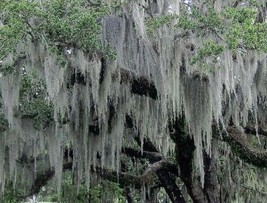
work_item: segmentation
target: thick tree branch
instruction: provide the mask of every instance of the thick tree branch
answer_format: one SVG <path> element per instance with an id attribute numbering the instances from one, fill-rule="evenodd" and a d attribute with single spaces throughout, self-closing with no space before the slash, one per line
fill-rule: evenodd
<path id="1" fill-rule="evenodd" d="M 145 185 L 152 185 L 157 181 L 154 176 L 152 176 L 148 173 L 137 176 L 133 175 L 130 175 L 126 173 L 122 172 L 116 173 L 118 172 L 109 169 L 105 169 L 100 167 L 95 167 L 91 166 L 91 168 L 90 172 L 96 174 L 103 179 L 110 181 L 119 183 L 120 184 L 125 187 L 129 186 L 134 187 L 138 189 L 142 188 Z M 39 174 L 38 173 L 30 192 L 26 195 L 20 196 L 21 200 L 25 199 L 28 197 L 38 193 L 41 189 L 43 187 L 53 178 L 55 174 L 55 170 L 50 168 L 45 171 Z M 63 164 L 63 171 L 67 171 L 72 169 L 72 161 Z"/>
<path id="2" fill-rule="evenodd" d="M 144 151 L 148 151 L 152 150 L 153 151 L 145 155 L 156 155 L 157 158 L 162 157 L 162 159 L 152 164 L 148 170 L 152 170 L 157 176 L 165 190 L 169 197 L 173 203 L 185 203 L 185 200 L 179 188 L 176 183 L 176 179 L 178 175 L 178 169 L 174 166 L 166 161 L 164 157 L 159 155 L 157 154 L 161 154 L 159 152 L 153 144 L 153 143 L 148 140 L 149 139 L 144 139 L 143 142 L 143 149 Z M 141 147 L 141 142 L 139 138 L 140 137 L 135 137 L 135 138 Z M 139 155 L 139 152 L 135 154 Z"/>
<path id="3" fill-rule="evenodd" d="M 143 146 L 143 149 L 147 151 L 154 152 L 159 152 L 158 150 L 154 145 L 148 138 L 144 138 L 143 141 L 143 143 L 141 142 L 140 135 L 136 136 L 134 138 L 136 142 L 137 142 L 139 146 Z"/>
<path id="4" fill-rule="evenodd" d="M 126 154 L 127 156 L 139 158 L 145 158 L 149 160 L 152 165 L 156 162 L 160 162 L 162 164 L 159 166 L 163 166 L 163 162 L 164 164 L 164 168 L 168 169 L 169 172 L 176 176 L 178 176 L 178 169 L 176 165 L 166 160 L 164 156 L 161 153 L 157 152 L 143 151 L 142 153 L 140 150 L 136 150 L 131 148 L 123 148 L 122 151 L 122 153 Z M 151 169 L 154 168 L 150 166 L 149 168 Z"/>
<path id="5" fill-rule="evenodd" d="M 171 136 L 176 145 L 176 159 L 179 166 L 180 172 L 180 178 L 184 183 L 187 189 L 187 191 L 190 196 L 195 203 L 219 202 L 219 192 L 217 175 L 216 173 L 217 171 L 214 158 L 210 157 L 207 153 L 203 152 L 204 153 L 204 157 L 205 183 L 203 189 L 200 180 L 199 173 L 194 171 L 194 152 L 196 148 L 192 136 L 190 136 L 188 126 L 184 116 L 180 116 L 182 117 L 176 119 L 174 123 L 169 125 Z"/>
<path id="6" fill-rule="evenodd" d="M 136 150 L 132 148 L 126 148 L 128 147 L 124 148 L 123 147 L 122 152 L 125 154 L 129 156 L 133 156 L 139 158 L 145 158 L 149 159 L 150 162 L 154 162 L 153 163 L 161 160 L 164 159 L 163 155 L 157 152 L 153 152 L 145 151 L 142 152 L 138 150 Z"/>
<path id="7" fill-rule="evenodd" d="M 260 135 L 267 136 L 267 131 L 265 129 L 261 128 L 256 129 L 256 128 L 251 126 L 248 126 L 244 127 L 244 133 L 248 134 L 257 135 L 257 134 Z"/>
<path id="8" fill-rule="evenodd" d="M 234 153 L 235 153 L 242 159 L 247 162 L 259 167 L 267 167 L 267 151 L 260 150 L 253 147 L 248 141 L 245 135 L 241 130 L 234 126 L 232 126 L 227 128 L 228 137 L 225 133 L 223 139 L 228 142 L 228 143 L 231 147 Z"/>
<path id="9" fill-rule="evenodd" d="M 194 152 L 195 148 L 194 142 L 192 138 L 188 135 L 188 131 L 186 129 L 185 119 L 178 119 L 176 123 L 174 125 L 175 132 L 171 136 L 174 141 L 176 145 L 176 159 L 179 166 L 181 179 L 184 183 L 187 189 L 188 193 L 194 202 L 199 203 L 205 203 L 206 199 L 203 191 L 201 185 L 199 178 L 194 174 L 193 169 Z"/>
<path id="10" fill-rule="evenodd" d="M 181 192 L 176 183 L 176 176 L 170 173 L 167 162 L 165 160 L 161 160 L 161 161 L 155 163 L 151 166 L 151 170 L 152 170 L 156 173 L 166 192 L 173 203 L 185 203 L 185 200 Z"/>
<path id="11" fill-rule="evenodd" d="M 38 174 L 35 180 L 33 185 L 32 186 L 30 192 L 26 195 L 21 196 L 20 199 L 22 200 L 35 194 L 39 193 L 39 192 L 43 186 L 47 185 L 48 181 L 52 179 L 53 178 L 55 174 L 55 170 L 50 168 L 49 169 L 40 174 Z M 72 162 L 68 162 L 63 165 L 63 171 L 67 170 L 71 170 L 72 168 Z"/>
<path id="12" fill-rule="evenodd" d="M 147 77 L 145 76 L 139 76 L 128 70 L 121 68 L 122 69 L 118 69 L 114 70 L 111 76 L 113 81 L 121 80 L 118 82 L 125 84 L 129 84 L 131 93 L 137 95 L 150 97 L 151 99 L 156 100 L 158 99 L 158 93 L 155 85 L 154 82 Z M 68 87 L 72 87 L 75 83 L 79 84 L 84 85 L 87 83 L 86 78 L 82 73 L 77 70 L 74 69 L 72 76 L 71 74 L 70 82 Z M 105 77 L 106 65 L 106 61 L 103 57 L 100 59 L 101 63 L 101 67 L 99 83 L 103 83 Z"/>
<path id="13" fill-rule="evenodd" d="M 175 167 L 163 160 L 167 163 L 159 162 L 162 164 L 156 164 L 150 166 L 146 172 L 140 175 L 130 175 L 125 172 L 119 172 L 99 167 L 95 167 L 91 166 L 90 172 L 96 174 L 103 179 L 119 183 L 121 185 L 124 187 L 128 187 L 129 186 L 134 187 L 138 189 L 142 188 L 144 185 L 152 185 L 156 183 L 158 178 L 154 175 L 156 171 L 160 169 L 161 166 L 168 167 Z M 37 175 L 33 185 L 29 193 L 20 197 L 21 200 L 38 193 L 43 186 L 47 185 L 48 181 L 54 177 L 55 173 L 55 169 L 48 168 L 48 169 Z M 129 148 L 123 148 L 123 152 L 139 158 L 147 158 L 154 162 L 159 161 L 164 157 L 160 153 L 156 152 L 143 152 L 143 155 L 140 151 Z M 64 149 L 64 159 L 66 162 L 63 166 L 63 171 L 72 170 L 72 161 L 68 160 L 73 158 L 73 154 L 72 149 Z M 19 164 L 25 164 L 29 165 L 34 164 L 34 159 L 23 156 L 18 161 Z M 38 156 L 36 160 L 39 160 Z M 43 156 L 40 160 L 43 160 Z"/>
<path id="14" fill-rule="evenodd" d="M 147 184 L 149 185 L 154 183 L 155 182 L 156 182 L 155 178 L 149 175 L 143 174 L 138 176 L 132 175 L 130 175 L 126 173 L 121 172 L 117 173 L 118 172 L 108 169 L 104 169 L 100 167 L 95 167 L 97 168 L 91 167 L 91 172 L 95 173 L 98 175 L 102 178 L 113 182 L 117 182 L 122 185 L 125 186 L 132 186 L 139 189 L 143 187 L 143 186 Z"/>
<path id="15" fill-rule="evenodd" d="M 143 96 L 147 96 L 155 100 L 159 97 L 158 96 L 157 90 L 153 81 L 152 81 L 145 76 L 138 76 L 136 75 L 132 72 L 128 70 L 122 68 L 113 72 L 112 76 L 113 80 L 115 80 L 119 78 L 119 74 L 120 76 L 120 82 L 123 83 L 130 83 L 131 87 L 131 93 Z"/>

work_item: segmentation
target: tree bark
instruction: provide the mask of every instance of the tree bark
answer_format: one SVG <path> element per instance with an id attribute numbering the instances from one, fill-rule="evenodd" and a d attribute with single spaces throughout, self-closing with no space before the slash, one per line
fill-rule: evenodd
<path id="1" fill-rule="evenodd" d="M 154 162 L 150 168 L 154 171 L 161 183 L 169 197 L 173 203 L 185 203 L 185 200 L 180 189 L 179 188 L 176 183 L 177 173 L 178 172 L 177 168 L 172 165 L 172 164 L 168 163 L 165 159 L 158 151 L 154 145 L 147 139 L 145 139 L 144 142 L 143 146 L 144 154 L 151 161 L 155 161 L 161 158 L 161 160 Z M 147 153 L 145 152 L 150 150 L 153 152 Z M 136 137 L 136 141 L 141 141 Z M 154 154 L 154 158 L 150 157 Z M 177 172 L 172 173 L 171 171 L 175 171 Z M 173 168 L 176 168 L 176 170 L 173 170 Z M 141 142 L 137 142 L 140 143 L 141 145 Z"/>
<path id="2" fill-rule="evenodd" d="M 194 155 L 195 147 L 193 138 L 190 136 L 188 128 L 184 116 L 178 118 L 174 124 L 170 125 L 170 132 L 174 132 L 170 135 L 176 145 L 176 160 L 180 170 L 180 178 L 184 183 L 187 189 L 187 191 L 194 203 L 205 203 L 209 202 L 212 203 L 216 202 L 220 202 L 220 196 L 219 191 L 220 193 L 217 175 L 217 170 L 216 166 L 215 159 L 211 157 L 206 153 L 204 151 L 204 160 L 205 180 L 204 189 L 201 184 L 199 174 L 193 171 L 194 163 Z"/>
<path id="3" fill-rule="evenodd" d="M 231 126 L 227 128 L 227 132 L 223 133 L 223 139 L 230 145 L 233 152 L 243 160 L 258 167 L 267 167 L 267 152 L 262 150 L 257 149 L 250 144 L 247 139 L 245 134 L 244 134 L 242 130 L 234 126 Z"/>

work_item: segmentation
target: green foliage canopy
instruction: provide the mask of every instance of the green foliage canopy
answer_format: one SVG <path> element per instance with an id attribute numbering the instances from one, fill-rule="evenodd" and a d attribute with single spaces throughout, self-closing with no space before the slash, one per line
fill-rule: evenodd
<path id="1" fill-rule="evenodd" d="M 102 4 L 99 6 L 91 6 L 86 0 L 73 0 L 69 1 L 65 0 L 37 1 L 32 2 L 25 0 L 16 1 L 10 0 L 4 0 L 0 2 L 0 9 L 2 25 L 0 27 L 0 42 L 1 46 L 0 53 L 0 59 L 4 58 L 9 53 L 15 49 L 17 44 L 23 40 L 31 39 L 33 41 L 43 41 L 48 47 L 53 49 L 57 46 L 72 46 L 83 50 L 88 53 L 99 52 L 103 52 L 103 48 L 100 40 L 101 28 L 100 21 L 102 17 L 110 12 L 109 6 Z"/>
<path id="2" fill-rule="evenodd" d="M 47 98 L 46 87 L 44 81 L 38 78 L 37 74 L 31 73 L 33 74 L 25 74 L 23 75 L 20 83 L 21 83 L 19 95 L 19 107 L 17 110 L 17 114 L 21 116 L 22 117 L 29 118 L 34 120 L 34 126 L 36 129 L 40 129 L 42 124 L 45 126 L 49 124 L 53 119 L 53 105 L 49 102 Z"/>
<path id="3" fill-rule="evenodd" d="M 242 51 L 254 50 L 260 52 L 267 52 L 267 23 L 263 21 L 258 20 L 257 7 L 258 5 L 252 1 L 245 7 L 228 7 L 221 10 L 216 10 L 211 2 L 207 1 L 207 9 L 204 13 L 201 8 L 195 6 L 189 7 L 186 5 L 179 16 L 175 16 L 171 14 L 167 14 L 159 17 L 148 17 L 146 23 L 148 33 L 152 33 L 164 25 L 171 25 L 172 20 L 175 20 L 175 26 L 178 32 L 182 32 L 181 36 L 185 37 L 189 35 L 195 35 L 198 40 L 202 42 L 202 45 L 196 48 L 194 57 L 192 59 L 192 64 L 203 63 L 205 59 L 209 57 L 216 62 L 217 57 L 224 51 L 227 49 L 232 50 L 242 49 Z"/>

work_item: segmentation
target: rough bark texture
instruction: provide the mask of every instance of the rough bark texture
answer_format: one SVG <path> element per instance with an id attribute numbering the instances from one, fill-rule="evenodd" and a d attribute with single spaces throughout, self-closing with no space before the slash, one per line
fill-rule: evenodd
<path id="1" fill-rule="evenodd" d="M 146 140 L 145 139 L 143 147 L 145 151 L 142 153 L 138 151 L 131 149 L 124 149 L 124 152 L 132 155 L 133 156 L 139 157 L 148 158 L 150 162 L 152 164 L 146 172 L 147 173 L 151 171 L 156 174 L 162 186 L 165 190 L 172 202 L 177 203 L 184 203 L 185 201 L 180 189 L 179 188 L 176 183 L 177 173 L 177 168 L 172 164 L 167 162 L 163 156 L 159 153 L 155 147 L 150 141 Z M 149 152 L 147 151 L 152 150 Z"/>
<path id="2" fill-rule="evenodd" d="M 267 152 L 265 151 L 254 148 L 248 141 L 245 134 L 244 134 L 242 130 L 234 126 L 232 126 L 227 128 L 227 131 L 228 135 L 224 134 L 224 140 L 228 142 L 231 147 L 233 152 L 234 152 L 242 159 L 247 162 L 259 167 L 267 167 Z"/>
<path id="3" fill-rule="evenodd" d="M 171 136 L 174 141 L 176 145 L 176 159 L 178 166 L 180 170 L 180 177 L 184 183 L 190 196 L 194 202 L 199 203 L 204 203 L 209 202 L 211 203 L 216 202 L 220 202 L 220 193 L 217 175 L 216 161 L 206 153 L 204 157 L 205 175 L 205 183 L 203 189 L 201 184 L 199 175 L 193 170 L 194 162 L 194 153 L 195 147 L 194 142 L 192 138 L 188 132 L 187 125 L 184 118 L 181 117 L 171 126 L 174 130 Z"/>

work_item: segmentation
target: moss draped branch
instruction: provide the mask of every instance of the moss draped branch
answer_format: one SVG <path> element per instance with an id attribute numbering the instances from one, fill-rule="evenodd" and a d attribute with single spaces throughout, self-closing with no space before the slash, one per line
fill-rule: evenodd
<path id="1" fill-rule="evenodd" d="M 145 185 L 152 185 L 156 183 L 158 179 L 154 177 L 156 176 L 151 176 L 151 173 L 146 173 L 139 175 L 132 175 L 128 174 L 125 172 L 119 172 L 109 169 L 98 167 L 91 166 L 90 172 L 93 174 L 96 174 L 103 179 L 106 180 L 118 183 L 124 187 L 131 186 L 135 188 L 140 189 Z M 22 200 L 26 198 L 38 193 L 41 189 L 43 187 L 54 177 L 55 173 L 55 172 L 54 168 L 49 168 L 38 174 L 37 175 L 35 180 L 31 188 L 30 192 L 25 195 L 18 197 Z M 66 161 L 71 158 L 70 157 L 64 156 L 65 162 L 63 165 L 63 171 L 67 171 L 72 170 L 73 165 L 72 161 Z M 22 157 L 18 163 L 23 164 L 34 164 L 34 161 L 32 159 L 28 159 L 24 157 L 22 160 Z M 70 153 L 65 150 L 65 154 L 69 154 L 71 157 L 72 151 L 71 149 Z"/>
<path id="2" fill-rule="evenodd" d="M 139 76 L 128 70 L 122 68 L 113 72 L 112 76 L 113 80 L 118 79 L 120 74 L 120 82 L 123 83 L 129 83 L 131 88 L 131 93 L 143 96 L 147 96 L 155 100 L 158 98 L 158 95 L 156 87 L 153 81 L 148 78 L 149 77 L 143 76 Z"/>
<path id="3" fill-rule="evenodd" d="M 225 133 L 223 137 L 226 142 L 230 145 L 233 151 L 237 155 L 242 159 L 247 162 L 252 164 L 258 167 L 267 167 L 267 151 L 265 150 L 260 150 L 252 146 L 247 139 L 246 136 L 241 129 L 237 128 L 236 126 L 232 126 L 227 128 L 228 137 Z"/>

